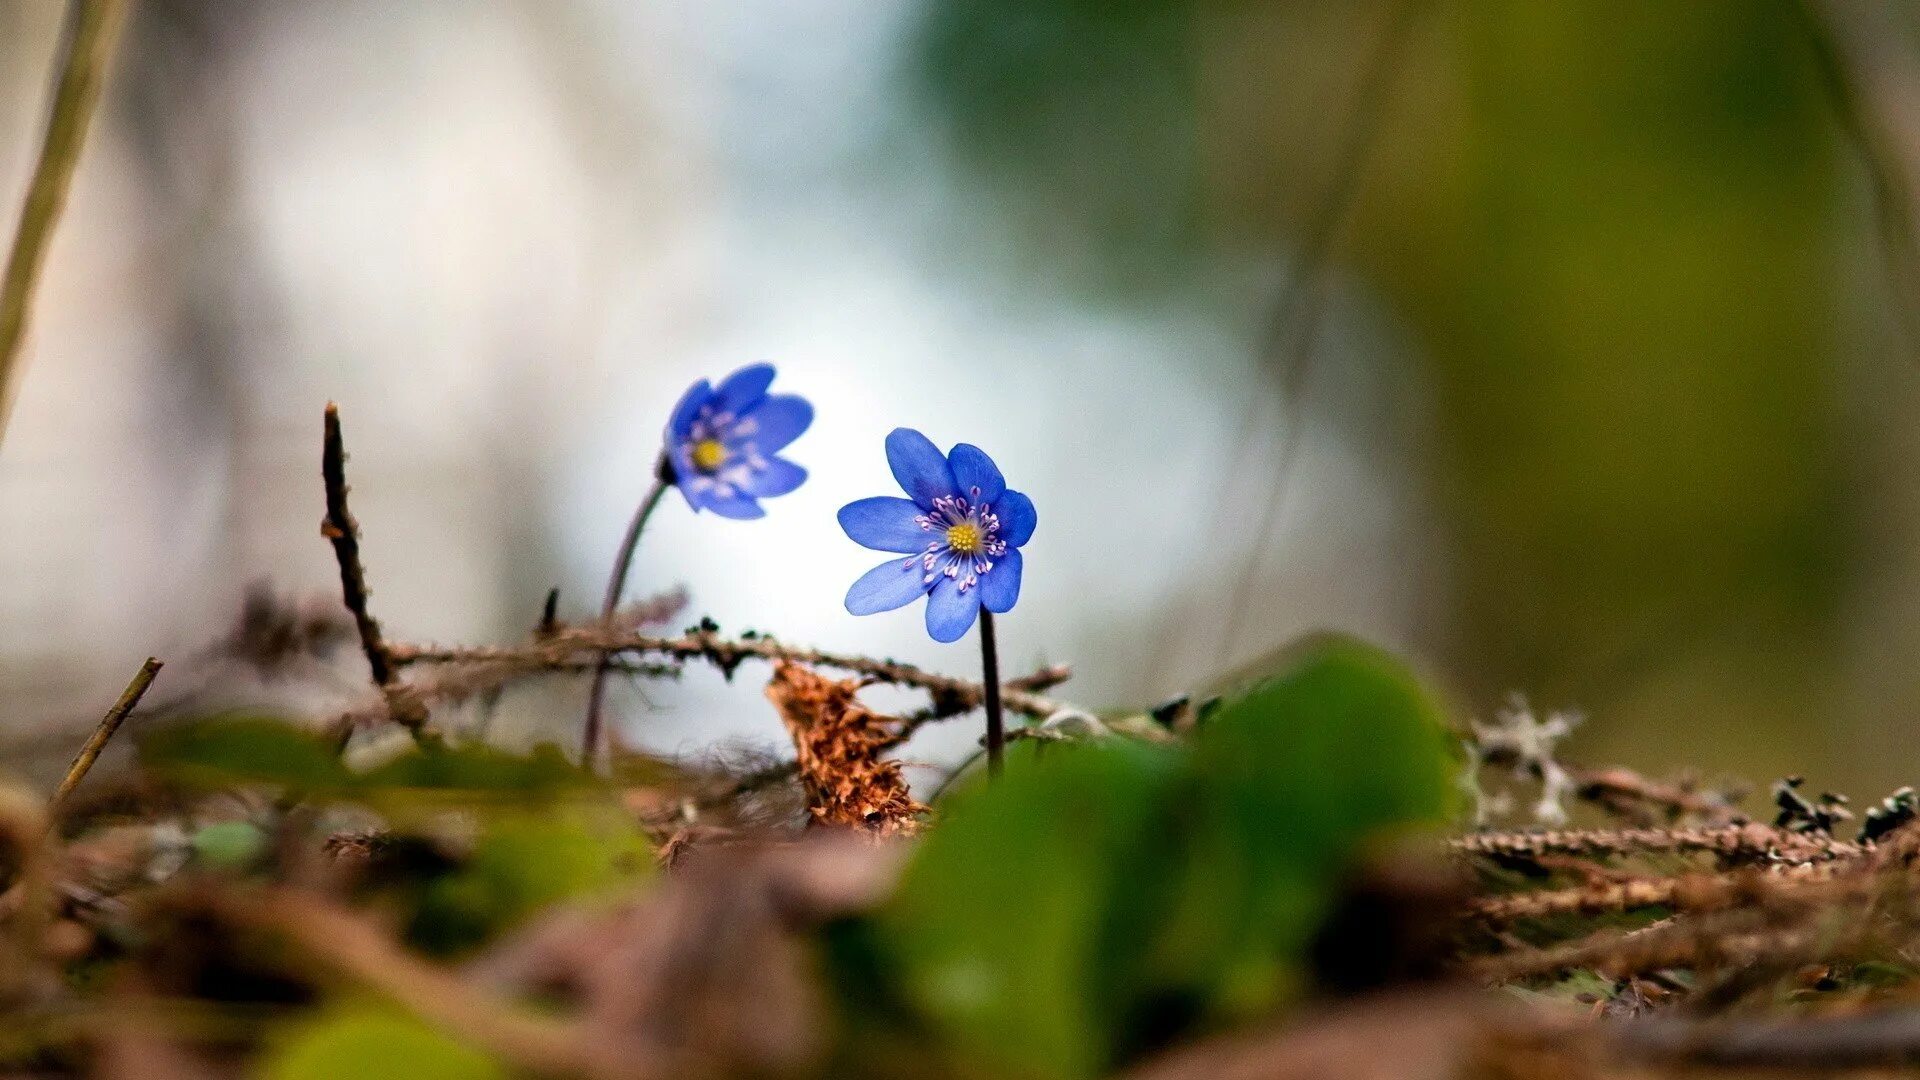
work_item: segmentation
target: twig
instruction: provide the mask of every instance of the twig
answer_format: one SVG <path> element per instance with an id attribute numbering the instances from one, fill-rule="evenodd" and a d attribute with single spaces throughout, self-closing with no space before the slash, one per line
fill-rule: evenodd
<path id="1" fill-rule="evenodd" d="M 704 660 L 728 675 L 746 660 L 786 660 L 858 673 L 876 682 L 909 686 L 928 691 L 952 715 L 978 706 L 984 696 L 980 684 L 953 677 L 935 674 L 903 662 L 785 645 L 766 637 L 729 639 L 709 631 L 697 631 L 674 637 L 633 634 L 595 625 L 561 626 L 541 640 L 511 647 L 443 647 L 395 644 L 386 649 L 396 667 L 422 663 L 478 663 L 510 661 L 537 667 L 564 665 L 601 652 L 650 654 L 680 661 Z M 1025 716 L 1045 719 L 1066 706 L 1028 691 L 1013 691 L 1010 685 L 1002 698 L 1007 709 Z"/>
<path id="2" fill-rule="evenodd" d="M 88 773 L 111 738 L 146 693 L 163 665 L 158 659 L 149 657 L 82 747 L 50 801 L 47 812 L 50 824 L 56 821 L 58 813 L 69 797 Z"/>
<path id="3" fill-rule="evenodd" d="M 329 402 L 324 413 L 322 472 L 325 489 L 326 512 L 321 531 L 333 547 L 339 569 L 344 603 L 353 617 L 373 681 L 388 700 L 390 718 L 417 733 L 426 721 L 425 709 L 409 703 L 394 691 L 395 673 L 377 621 L 368 610 L 369 591 L 359 549 L 359 528 L 348 507 L 348 486 L 345 475 L 345 453 L 337 404 Z"/>
<path id="4" fill-rule="evenodd" d="M 1495 923 L 1570 914 L 1597 915 L 1653 907 L 1664 907 L 1687 912 L 1719 911 L 1753 900 L 1778 901 L 1800 883 L 1833 881 L 1845 868 L 1845 863 L 1799 864 L 1768 872 L 1752 869 L 1716 874 L 1688 874 L 1666 877 L 1645 877 L 1601 881 L 1573 888 L 1488 896 L 1475 899 L 1466 906 L 1468 914 L 1483 921 Z M 1780 882 L 1785 890 L 1774 888 Z"/>
<path id="5" fill-rule="evenodd" d="M 1623 803 L 1641 803 L 1658 807 L 1675 816 L 1691 814 L 1713 823 L 1735 825 L 1747 822 L 1746 816 L 1725 800 L 1673 784 L 1654 781 L 1623 767 L 1592 769 L 1568 766 L 1567 771 L 1576 784 L 1575 794 L 1581 799 L 1595 803 L 1615 813 L 1623 813 Z"/>
<path id="6" fill-rule="evenodd" d="M 1466 968 L 1469 976 L 1477 982 L 1496 984 L 1524 978 L 1554 975 L 1576 969 L 1591 968 L 1615 979 L 1662 968 L 1690 966 L 1709 949 L 1723 955 L 1745 945 L 1767 929 L 1767 919 L 1761 912 L 1734 910 L 1694 917 L 1671 918 L 1636 931 L 1604 930 L 1566 944 L 1518 950 L 1477 960 Z"/>
<path id="7" fill-rule="evenodd" d="M 1003 688 L 1009 690 L 1041 693 L 1069 680 L 1073 674 L 1070 666 L 1062 664 L 1052 664 L 1025 675 L 1003 681 Z"/>
<path id="8" fill-rule="evenodd" d="M 541 664 L 507 661 L 448 665 L 428 676 L 396 681 L 374 702 L 333 715 L 322 728 L 343 738 L 358 728 L 374 726 L 391 719 L 395 708 L 423 716 L 433 704 L 457 703 L 471 697 L 496 693 L 515 680 L 545 675 L 588 673 L 597 670 L 602 662 L 596 658 L 586 657 Z M 675 664 L 614 662 L 609 671 L 644 678 L 678 678 L 682 670 Z"/>
<path id="9" fill-rule="evenodd" d="M 43 143 L 27 191 L 0 289 L 0 440 L 4 437 L 22 362 L 21 358 L 38 280 L 63 210 L 109 68 L 125 14 L 126 0 L 76 0 L 70 11 L 70 22 Z"/>
<path id="10" fill-rule="evenodd" d="M 1515 858 L 1531 858 L 1549 854 L 1568 855 L 1588 858 L 1652 853 L 1711 853 L 1726 859 L 1780 859 L 1804 862 L 1856 858 L 1870 850 L 1858 844 L 1756 824 L 1702 828 L 1565 830 L 1478 833 L 1452 839 L 1451 846 L 1459 854 Z"/>

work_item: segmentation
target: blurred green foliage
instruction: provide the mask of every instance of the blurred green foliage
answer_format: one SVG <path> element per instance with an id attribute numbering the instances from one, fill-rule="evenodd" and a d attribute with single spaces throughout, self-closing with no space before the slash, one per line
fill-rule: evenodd
<path id="1" fill-rule="evenodd" d="M 971 0 L 930 5 L 919 41 L 916 74 L 925 96 L 948 122 L 942 129 L 967 174 L 994 194 L 1008 235 L 1019 236 L 1030 265 L 1051 277 L 1068 260 L 1077 280 L 1108 288 L 1172 281 L 1171 254 L 1196 251 L 1200 235 L 1193 0 Z"/>
<path id="2" fill-rule="evenodd" d="M 953 796 L 911 866 L 893 904 L 879 918 L 878 945 L 909 995 L 958 1056 L 985 1076 L 1090 1077 L 1185 1033 L 1269 1012 L 1297 993 L 1307 976 L 1305 954 L 1339 889 L 1368 844 L 1398 831 L 1440 825 L 1450 812 L 1456 764 L 1446 726 L 1434 699 L 1397 660 L 1352 639 L 1323 637 L 1292 652 L 1277 673 L 1211 714 L 1188 750 L 1110 738 L 1082 744 L 1017 743 L 1001 782 L 972 784 Z"/>
<path id="3" fill-rule="evenodd" d="M 645 835 L 624 815 L 578 806 L 559 812 L 513 812 L 488 815 L 472 851 L 454 871 L 430 878 L 419 892 L 408 940 L 429 952 L 443 956 L 480 944 L 554 903 L 630 891 L 633 885 L 650 877 L 655 862 Z"/>
<path id="4" fill-rule="evenodd" d="M 148 734 L 139 745 L 143 764 L 157 775 L 187 787 L 211 791 L 238 785 L 269 785 L 314 798 L 358 798 L 391 803 L 397 799 L 449 796 L 553 797 L 607 789 L 605 782 L 567 760 L 557 747 L 545 743 L 522 755 L 477 743 L 453 745 L 435 735 L 424 736 L 409 749 L 372 768 L 358 771 L 347 767 L 334 740 L 271 717 L 221 716 L 170 725 Z"/>
<path id="5" fill-rule="evenodd" d="M 548 744 L 521 755 L 478 744 L 456 746 L 429 736 L 381 764 L 359 771 L 344 765 L 332 740 L 267 718 L 233 716 L 177 724 L 153 733 L 141 743 L 144 764 L 157 776 L 199 791 L 264 785 L 311 802 L 357 804 L 380 812 L 387 827 L 377 842 L 384 864 L 378 887 L 406 917 L 408 942 L 438 956 L 458 954 L 491 940 L 553 903 L 625 891 L 652 876 L 654 862 L 649 838 L 619 801 L 617 787 L 577 767 Z M 205 826 L 192 837 L 195 852 L 205 865 L 243 868 L 267 846 L 267 839 L 253 823 L 235 821 Z"/>
<path id="6" fill-rule="evenodd" d="M 358 1002 L 350 1002 L 328 1008 L 301 1022 L 263 1062 L 259 1074 L 265 1080 L 508 1080 L 510 1073 L 496 1061 L 397 1009 Z"/>
<path id="7" fill-rule="evenodd" d="M 918 42 L 919 71 L 936 119 L 1006 207 L 1007 238 L 1042 282 L 1157 281 L 1191 289 L 1210 255 L 1233 267 L 1251 257 L 1310 274 L 1315 224 L 1331 214 L 1333 280 L 1361 291 L 1404 348 L 1399 385 L 1419 401 L 1418 455 L 1397 463 L 1426 486 L 1431 560 L 1446 591 L 1425 640 L 1477 703 L 1495 703 L 1514 690 L 1607 718 L 1583 731 L 1585 754 L 1757 774 L 1826 770 L 1831 747 L 1804 738 L 1863 704 L 1846 686 L 1844 606 L 1874 572 L 1857 525 L 1875 511 L 1860 465 L 1885 451 L 1850 423 L 1848 390 L 1890 377 L 1855 373 L 1859 328 L 1888 325 L 1885 288 L 1870 257 L 1871 211 L 1848 168 L 1819 58 L 1834 48 L 1822 10 L 1788 0 L 1677 4 L 1648 0 L 1280 5 L 1152 0 L 935 0 Z M 1308 386 L 1338 386 L 1352 359 L 1321 347 Z M 1900 781 L 1885 760 L 1861 761 L 1862 783 Z M 1353 191 L 1337 182 L 1349 146 L 1363 152 Z M 1406 432 L 1351 431 L 1357 447 Z M 1385 83 L 1377 110 L 1362 87 Z"/>

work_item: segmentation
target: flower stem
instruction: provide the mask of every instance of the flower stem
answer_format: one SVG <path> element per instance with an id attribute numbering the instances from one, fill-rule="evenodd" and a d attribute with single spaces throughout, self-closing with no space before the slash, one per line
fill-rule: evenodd
<path id="1" fill-rule="evenodd" d="M 605 594 L 601 616 L 603 620 L 610 620 L 616 611 L 624 593 L 627 577 L 640 539 L 648 521 L 673 481 L 671 464 L 663 452 L 656 465 L 654 484 L 641 501 L 629 523 L 616 557 Z M 611 654 L 603 654 L 595 669 L 591 685 L 583 734 L 582 763 L 591 769 L 602 746 L 604 696 L 610 669 Z"/>
<path id="2" fill-rule="evenodd" d="M 993 613 L 983 608 L 980 613 L 980 639 L 982 650 L 983 676 L 983 703 L 986 715 L 986 746 L 989 777 L 998 777 L 1002 771 L 1005 741 L 998 662 Z"/>

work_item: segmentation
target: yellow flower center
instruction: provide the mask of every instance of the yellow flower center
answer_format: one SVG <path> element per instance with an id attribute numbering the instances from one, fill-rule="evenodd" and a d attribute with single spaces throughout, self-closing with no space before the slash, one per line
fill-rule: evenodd
<path id="1" fill-rule="evenodd" d="M 722 442 L 714 439 L 705 439 L 696 443 L 691 449 L 691 459 L 695 467 L 703 473 L 712 473 L 717 471 L 728 459 L 728 450 Z"/>
<path id="2" fill-rule="evenodd" d="M 982 537 L 979 528 L 971 522 L 963 522 L 949 526 L 946 532 L 947 545 L 955 552 L 962 555 L 977 555 L 982 549 Z"/>

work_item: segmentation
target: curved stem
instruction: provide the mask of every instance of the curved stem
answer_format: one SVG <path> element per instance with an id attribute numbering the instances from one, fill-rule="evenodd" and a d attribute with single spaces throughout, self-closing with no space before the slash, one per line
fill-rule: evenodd
<path id="1" fill-rule="evenodd" d="M 663 452 L 656 466 L 654 484 L 641 501 L 630 521 L 617 554 L 605 594 L 601 616 L 603 620 L 610 620 L 619 606 L 633 558 L 646 524 L 673 481 L 671 465 Z M 583 734 L 582 763 L 591 768 L 602 744 L 604 695 L 610 670 L 611 654 L 603 653 L 596 667 L 591 685 Z"/>
<path id="2" fill-rule="evenodd" d="M 983 607 L 980 612 L 980 637 L 983 667 L 983 703 L 986 715 L 986 743 L 989 777 L 998 777 L 1003 767 L 1005 737 L 1004 733 L 997 651 L 993 613 Z"/>

